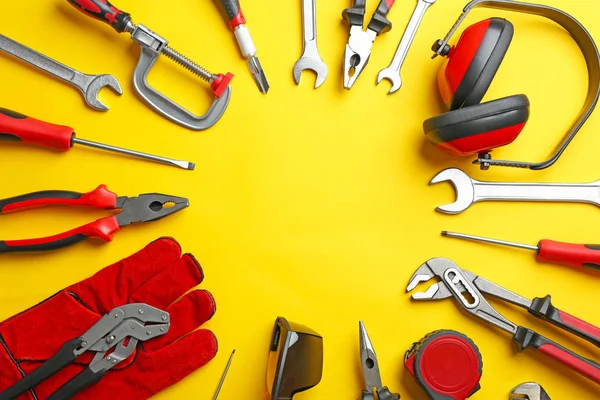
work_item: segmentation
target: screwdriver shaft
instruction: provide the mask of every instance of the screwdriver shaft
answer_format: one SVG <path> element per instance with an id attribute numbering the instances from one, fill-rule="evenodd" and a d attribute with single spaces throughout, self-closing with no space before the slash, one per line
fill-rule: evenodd
<path id="1" fill-rule="evenodd" d="M 522 249 L 535 251 L 539 251 L 539 247 L 535 246 L 518 243 L 500 240 L 483 237 L 476 236 L 453 232 L 443 231 L 442 235 L 447 237 L 456 238 L 487 243 L 518 248 Z"/>
<path id="2" fill-rule="evenodd" d="M 218 386 L 214 397 L 213 400 L 217 400 L 226 377 L 234 357 L 235 351 L 234 349 L 229 359 L 225 369 Z"/>
<path id="3" fill-rule="evenodd" d="M 158 156 L 108 145 L 81 139 L 75 137 L 72 139 L 73 143 L 85 146 L 122 154 L 156 162 L 173 166 L 184 169 L 191 170 L 195 169 L 195 164 L 187 161 L 176 160 Z"/>

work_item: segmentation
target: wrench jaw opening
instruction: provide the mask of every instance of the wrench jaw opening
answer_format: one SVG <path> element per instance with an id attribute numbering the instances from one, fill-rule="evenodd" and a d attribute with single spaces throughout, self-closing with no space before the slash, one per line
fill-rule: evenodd
<path id="1" fill-rule="evenodd" d="M 310 57 L 303 55 L 296 63 L 293 69 L 294 78 L 297 85 L 300 83 L 301 76 L 303 71 L 308 70 L 313 71 L 316 75 L 315 89 L 320 87 L 325 81 L 327 77 L 328 73 L 328 68 L 319 56 L 315 57 Z"/>
<path id="2" fill-rule="evenodd" d="M 509 400 L 525 399 L 530 400 L 550 400 L 550 398 L 542 386 L 536 383 L 532 382 L 526 382 L 516 387 L 511 391 Z"/>
<path id="3" fill-rule="evenodd" d="M 451 168 L 443 171 L 438 174 L 430 181 L 430 185 L 432 185 L 443 182 L 448 182 L 452 184 L 456 194 L 456 201 L 450 204 L 439 206 L 435 209 L 439 212 L 447 214 L 457 214 L 461 213 L 470 207 L 474 203 L 475 195 L 475 190 L 473 181 L 469 176 L 459 169 L 455 168 Z"/>
<path id="4" fill-rule="evenodd" d="M 92 80 L 87 87 L 85 92 L 83 92 L 86 102 L 91 107 L 100 111 L 107 111 L 110 109 L 98 99 L 98 95 L 101 89 L 108 87 L 121 96 L 123 93 L 122 87 L 116 78 L 110 75 L 103 75 L 95 76 L 87 75 Z"/>
<path id="5" fill-rule="evenodd" d="M 384 69 L 379 72 L 377 80 L 377 84 L 381 83 L 384 79 L 389 81 L 392 85 L 391 89 L 389 90 L 388 95 L 390 95 L 398 91 L 402 86 L 402 80 L 400 76 L 400 72 L 388 67 Z"/>

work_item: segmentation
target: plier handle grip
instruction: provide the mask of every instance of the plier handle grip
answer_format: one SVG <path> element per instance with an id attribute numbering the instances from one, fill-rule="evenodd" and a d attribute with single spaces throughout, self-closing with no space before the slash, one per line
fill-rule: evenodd
<path id="1" fill-rule="evenodd" d="M 101 185 L 89 193 L 81 193 L 66 191 L 41 191 L 11 198 L 0 201 L 0 214 L 5 214 L 48 206 L 76 206 L 112 210 L 121 210 L 119 214 L 103 218 L 75 229 L 59 234 L 43 238 L 22 240 L 0 241 L 0 253 L 54 250 L 75 244 L 89 238 L 97 238 L 109 243 L 112 239 L 114 234 L 119 231 L 121 227 L 135 223 L 154 221 L 181 210 L 189 206 L 188 199 L 173 196 L 158 194 L 145 194 L 131 198 L 123 196 L 119 197 L 105 186 Z"/>

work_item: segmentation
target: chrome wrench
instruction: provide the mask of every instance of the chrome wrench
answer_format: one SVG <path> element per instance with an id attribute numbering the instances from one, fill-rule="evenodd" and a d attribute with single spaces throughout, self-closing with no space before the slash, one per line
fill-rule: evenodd
<path id="1" fill-rule="evenodd" d="M 5 36 L 0 35 L 0 50 L 24 61 L 56 77 L 61 79 L 79 89 L 82 93 L 87 104 L 94 109 L 101 111 L 108 111 L 108 108 L 98 100 L 98 95 L 101 89 L 105 87 L 110 87 L 119 95 L 123 94 L 121 86 L 116 78 L 111 75 L 88 75 L 66 66 L 40 53 L 17 42 Z"/>
<path id="2" fill-rule="evenodd" d="M 302 0 L 303 39 L 304 41 L 303 52 L 300 58 L 296 63 L 293 69 L 293 72 L 296 83 L 299 84 L 302 72 L 308 69 L 313 71 L 317 74 L 315 88 L 317 88 L 323 84 L 327 77 L 328 73 L 328 69 L 320 56 L 317 48 L 316 17 L 316 0 Z"/>
<path id="3" fill-rule="evenodd" d="M 388 93 L 389 94 L 393 94 L 401 88 L 402 84 L 402 80 L 400 75 L 400 71 L 403 65 L 421 22 L 427 10 L 436 0 L 418 0 L 417 5 L 399 44 L 390 66 L 380 71 L 378 76 L 377 83 L 378 85 L 382 80 L 387 79 L 392 83 L 392 87 Z"/>
<path id="4" fill-rule="evenodd" d="M 461 170 L 454 168 L 450 168 L 441 172 L 432 179 L 430 184 L 434 184 L 447 181 L 451 183 L 455 188 L 457 199 L 454 203 L 437 207 L 437 211 L 448 214 L 457 214 L 463 212 L 474 203 L 485 201 L 515 201 L 538 202 L 567 202 L 586 203 L 600 206 L 600 181 L 580 184 L 553 183 L 492 182 L 480 181 L 471 178 Z"/>

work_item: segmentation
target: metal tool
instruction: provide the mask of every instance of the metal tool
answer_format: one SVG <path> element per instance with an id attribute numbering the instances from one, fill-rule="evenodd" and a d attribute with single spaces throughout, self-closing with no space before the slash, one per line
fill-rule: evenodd
<path id="1" fill-rule="evenodd" d="M 432 179 L 430 184 L 434 184 L 447 181 L 451 183 L 455 188 L 457 199 L 454 203 L 437 207 L 437 211 L 448 214 L 457 214 L 466 210 L 474 203 L 485 201 L 515 201 L 538 202 L 566 202 L 587 203 L 600 206 L 600 181 L 584 184 L 548 183 L 495 182 L 476 181 L 459 169 L 451 168 L 441 172 Z"/>
<path id="2" fill-rule="evenodd" d="M 392 83 L 392 87 L 388 93 L 389 94 L 393 94 L 401 88 L 402 84 L 402 80 L 400 74 L 401 69 L 404 63 L 422 20 L 427 10 L 437 0 L 418 0 L 417 5 L 399 44 L 390 66 L 380 71 L 377 80 L 377 84 L 381 83 L 382 80 L 386 79 Z"/>
<path id="3" fill-rule="evenodd" d="M 551 400 L 550 398 L 542 386 L 536 383 L 532 382 L 528 382 L 519 385 L 512 390 L 509 397 L 509 400 L 517 400 L 521 399 L 532 400 Z"/>
<path id="4" fill-rule="evenodd" d="M 479 349 L 472 340 L 462 333 L 451 330 L 439 330 L 430 333 L 418 342 L 414 343 L 405 354 L 405 367 L 427 394 L 430 399 L 437 400 L 463 400 L 470 397 L 480 389 L 480 382 L 483 371 L 483 360 Z"/>
<path id="5" fill-rule="evenodd" d="M 134 303 L 112 309 L 80 337 L 66 342 L 56 354 L 35 370 L 13 385 L 0 393 L 0 400 L 13 400 L 76 361 L 85 352 L 96 352 L 94 357 L 87 368 L 73 378 L 47 398 L 49 400 L 68 400 L 84 389 L 100 381 L 107 371 L 131 356 L 135 351 L 139 342 L 147 341 L 166 334 L 170 327 L 170 317 L 169 313 L 143 303 Z M 113 353 L 105 354 L 114 348 Z"/>
<path id="6" fill-rule="evenodd" d="M 293 69 L 294 78 L 297 84 L 299 84 L 303 70 L 313 70 L 316 74 L 316 79 L 315 88 L 320 87 L 326 79 L 328 74 L 328 69 L 319 54 L 317 47 L 316 16 L 316 0 L 302 0 L 303 41 L 304 39 L 303 52 L 300 58 L 296 63 Z"/>
<path id="7" fill-rule="evenodd" d="M 120 210 L 119 214 L 99 219 L 91 223 L 60 234 L 43 238 L 23 240 L 0 241 L 0 253 L 43 251 L 54 250 L 72 245 L 90 238 L 97 238 L 109 243 L 121 227 L 137 223 L 155 221 L 180 211 L 189 206 L 189 200 L 185 198 L 155 193 L 143 194 L 136 197 L 117 196 L 104 185 L 100 185 L 94 191 L 87 193 L 80 193 L 65 191 L 45 191 L 27 194 L 7 199 L 0 200 L 0 215 L 47 206 L 77 206 L 111 210 Z"/>
<path id="8" fill-rule="evenodd" d="M 123 93 L 121 86 L 116 78 L 111 75 L 88 75 L 60 63 L 5 36 L 0 35 L 0 50 L 32 65 L 66 82 L 79 89 L 83 95 L 86 102 L 90 107 L 100 111 L 108 111 L 108 107 L 98 100 L 98 95 L 101 89 L 107 86 L 120 95 Z"/>
<path id="9" fill-rule="evenodd" d="M 169 46 L 169 42 L 143 25 L 134 24 L 129 13 L 123 12 L 115 7 L 107 0 L 66 0 L 71 4 L 87 15 L 106 23 L 120 33 L 126 32 L 131 35 L 131 39 L 140 45 L 141 49 L 140 59 L 134 73 L 133 80 L 134 87 L 141 98 L 160 114 L 174 122 L 193 130 L 203 130 L 211 127 L 217 122 L 225 112 L 231 96 L 230 82 L 233 77 L 232 73 L 224 74 L 213 74 Z M 147 79 L 148 73 L 162 54 L 200 78 L 210 84 L 214 94 L 214 101 L 205 115 L 198 116 L 187 110 L 149 85 Z"/>
<path id="10" fill-rule="evenodd" d="M 539 334 L 530 329 L 515 324 L 507 319 L 495 310 L 484 297 L 483 293 L 525 309 L 534 316 L 552 324 L 585 340 L 600 348 L 600 328 L 590 324 L 558 309 L 552 305 L 550 296 L 529 300 L 466 270 L 461 270 L 452 260 L 441 258 L 434 258 L 423 264 L 411 278 L 407 288 L 408 292 L 412 291 L 419 283 L 428 281 L 432 279 L 438 279 L 439 283 L 434 283 L 424 292 L 417 292 L 412 295 L 413 300 L 438 300 L 454 297 L 456 301 L 467 312 L 511 334 L 520 351 L 530 348 L 538 350 L 557 360 L 595 382 L 600 384 L 600 364 L 583 357 Z"/>
<path id="11" fill-rule="evenodd" d="M 233 350 L 226 365 L 225 369 L 218 386 L 214 396 L 213 400 L 217 400 L 224 382 L 227 375 L 235 354 L 235 350 Z"/>
<path id="12" fill-rule="evenodd" d="M 189 170 L 193 170 L 196 164 L 186 161 L 176 160 L 103 144 L 82 139 L 76 138 L 73 128 L 67 126 L 57 125 L 35 119 L 7 109 L 0 108 L 0 141 L 13 142 L 49 148 L 60 151 L 68 151 L 76 144 L 122 154 L 148 160 Z"/>
<path id="13" fill-rule="evenodd" d="M 361 400 L 375 400 L 375 395 L 376 393 L 379 400 L 399 400 L 401 395 L 397 394 L 391 393 L 389 389 L 383 386 L 380 374 L 378 361 L 373 346 L 362 321 L 359 321 L 359 334 L 360 350 L 361 364 L 365 385 L 365 389 L 362 393 Z"/>
<path id="14" fill-rule="evenodd" d="M 353 0 L 353 6 L 345 10 L 342 15 L 344 20 L 348 23 L 350 30 L 349 40 L 346 46 L 344 60 L 344 88 L 350 90 L 368 63 L 370 58 L 372 47 L 376 37 L 383 33 L 390 31 L 392 27 L 392 23 L 386 18 L 396 0 L 381 0 L 366 30 L 363 32 L 364 18 L 366 11 L 366 0 Z"/>
<path id="15" fill-rule="evenodd" d="M 600 272 L 600 245 L 589 245 L 575 244 L 546 240 L 539 241 L 537 246 L 529 245 L 459 233 L 443 231 L 441 235 L 449 237 L 513 247 L 537 252 L 537 260 L 541 262 L 546 262 L 560 264 L 577 268 L 588 268 Z"/>
<path id="16" fill-rule="evenodd" d="M 263 69 L 257 55 L 257 51 L 249 31 L 246 25 L 246 20 L 241 9 L 239 0 L 221 0 L 221 3 L 227 15 L 229 23 L 234 33 L 243 56 L 247 59 L 247 63 L 253 78 L 259 89 L 262 93 L 266 94 L 270 87 Z"/>

